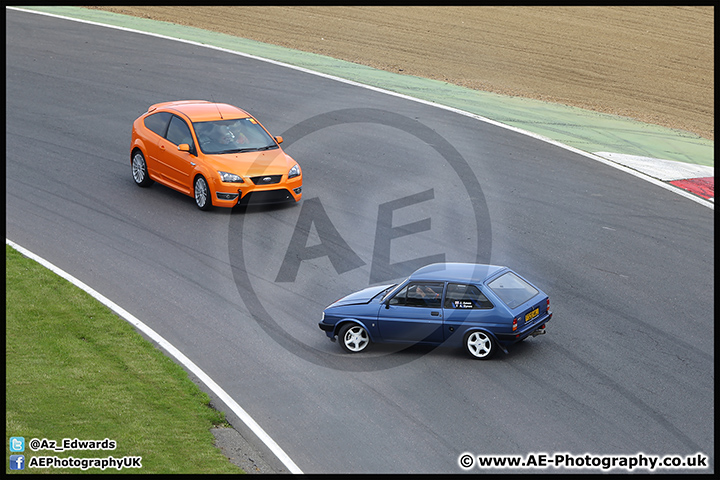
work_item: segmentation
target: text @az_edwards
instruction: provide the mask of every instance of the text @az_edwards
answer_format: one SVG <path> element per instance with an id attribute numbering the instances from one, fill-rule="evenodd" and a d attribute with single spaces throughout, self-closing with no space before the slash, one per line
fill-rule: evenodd
<path id="1" fill-rule="evenodd" d="M 127 468 L 138 469 L 142 468 L 142 456 L 128 456 L 118 457 L 110 456 L 102 458 L 78 458 L 71 456 L 62 458 L 54 455 L 38 455 L 26 457 L 24 453 L 27 447 L 31 452 L 46 451 L 58 452 L 73 451 L 83 451 L 116 450 L 117 442 L 108 438 L 101 440 L 81 440 L 77 438 L 64 438 L 59 442 L 54 440 L 33 438 L 26 444 L 24 437 L 14 436 L 9 438 L 9 449 L 11 453 L 9 460 L 10 470 L 25 470 L 25 468 L 46 468 L 79 469 L 83 470 L 94 469 L 115 469 L 119 471 Z"/>

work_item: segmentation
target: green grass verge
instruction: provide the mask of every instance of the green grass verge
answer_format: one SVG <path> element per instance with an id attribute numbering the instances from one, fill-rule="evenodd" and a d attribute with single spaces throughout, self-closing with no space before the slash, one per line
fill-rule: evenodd
<path id="1" fill-rule="evenodd" d="M 32 451 L 25 445 L 26 473 L 81 473 L 82 469 L 28 468 L 31 457 L 49 456 L 81 458 L 142 457 L 140 469 L 123 469 L 120 473 L 244 473 L 215 447 L 211 427 L 226 424 L 224 414 L 213 409 L 208 396 L 189 379 L 187 373 L 120 318 L 85 292 L 6 245 L 6 447 L 9 453 L 10 436 L 24 437 L 27 445 L 33 438 L 61 441 L 66 438 L 84 440 L 115 440 L 116 450 Z M 99 473 L 104 471 L 92 467 L 86 473 Z M 5 473 L 21 473 L 10 469 L 8 460 Z M 119 472 L 109 467 L 104 472 Z"/>

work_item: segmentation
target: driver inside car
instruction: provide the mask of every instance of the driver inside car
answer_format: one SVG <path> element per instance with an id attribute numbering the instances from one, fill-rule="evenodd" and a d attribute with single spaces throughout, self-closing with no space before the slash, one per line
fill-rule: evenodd
<path id="1" fill-rule="evenodd" d="M 228 126 L 224 125 L 213 125 L 207 132 L 207 127 L 200 135 L 200 141 L 202 150 L 206 153 L 219 153 L 230 150 L 235 149 L 240 147 L 235 136 Z"/>

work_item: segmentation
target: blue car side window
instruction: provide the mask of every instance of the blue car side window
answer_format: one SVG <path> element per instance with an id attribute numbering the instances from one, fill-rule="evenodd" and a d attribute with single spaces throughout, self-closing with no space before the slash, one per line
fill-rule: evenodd
<path id="1" fill-rule="evenodd" d="M 401 305 L 403 306 L 406 305 L 406 302 L 408 286 L 407 286 L 402 289 L 388 301 L 388 305 L 398 306 Z"/>
<path id="2" fill-rule="evenodd" d="M 475 285 L 457 284 L 450 283 L 447 290 L 444 308 L 451 309 L 490 309 L 494 306 L 481 291 Z"/>
<path id="3" fill-rule="evenodd" d="M 441 304 L 444 285 L 443 283 L 417 282 L 411 282 L 392 298 L 388 301 L 389 305 L 418 307 L 431 308 L 440 308 Z"/>

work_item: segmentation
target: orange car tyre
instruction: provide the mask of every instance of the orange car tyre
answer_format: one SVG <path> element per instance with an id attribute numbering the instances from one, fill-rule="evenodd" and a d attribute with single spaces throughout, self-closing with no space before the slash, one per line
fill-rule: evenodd
<path id="1" fill-rule="evenodd" d="M 132 160 L 132 175 L 134 180 L 137 185 L 141 187 L 145 187 L 149 186 L 155 182 L 150 178 L 148 173 L 147 166 L 145 159 L 142 153 L 138 150 L 136 150 L 133 155 Z"/>
<path id="2" fill-rule="evenodd" d="M 486 360 L 492 357 L 496 350 L 496 342 L 492 336 L 482 331 L 472 331 L 465 336 L 464 343 L 467 353 L 473 358 L 481 360 Z"/>
<path id="3" fill-rule="evenodd" d="M 194 196 L 196 204 L 199 209 L 204 211 L 209 210 L 212 206 L 211 193 L 208 184 L 206 180 L 203 176 L 199 176 L 195 179 L 194 186 Z"/>
<path id="4" fill-rule="evenodd" d="M 349 353 L 358 353 L 363 351 L 370 345 L 370 338 L 366 329 L 360 325 L 355 323 L 347 323 L 341 327 L 338 336 L 341 345 L 344 350 Z"/>

